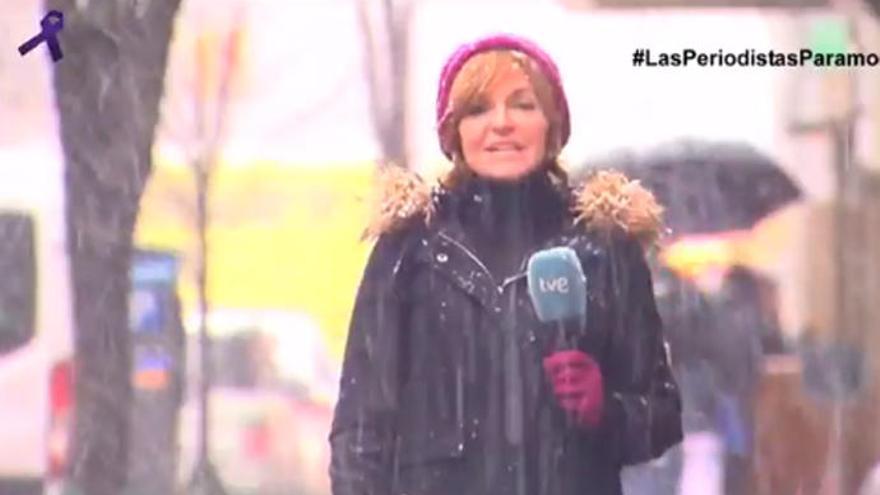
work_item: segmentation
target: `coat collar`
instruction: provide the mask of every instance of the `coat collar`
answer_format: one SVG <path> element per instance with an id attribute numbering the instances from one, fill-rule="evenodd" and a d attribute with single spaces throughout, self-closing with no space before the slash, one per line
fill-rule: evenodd
<path id="1" fill-rule="evenodd" d="M 636 239 L 645 247 L 652 247 L 659 241 L 663 228 L 661 219 L 663 208 L 657 202 L 653 194 L 636 181 L 628 179 L 623 173 L 612 170 L 598 170 L 591 175 L 582 183 L 571 188 L 571 209 L 574 216 L 573 223 L 586 231 L 608 236 L 620 233 Z M 454 196 L 440 184 L 430 186 L 415 173 L 395 166 L 381 167 L 377 176 L 378 193 L 374 198 L 370 221 L 363 234 L 363 238 L 375 238 L 385 233 L 397 230 L 414 221 L 429 225 L 434 221 L 442 202 Z"/>
<path id="2" fill-rule="evenodd" d="M 466 244 L 461 241 L 461 237 L 454 230 L 439 228 L 431 232 L 427 238 L 422 249 L 416 251 L 416 261 L 424 263 L 443 276 L 454 286 L 478 300 L 480 304 L 490 312 L 497 309 L 496 313 L 501 313 L 499 299 L 503 292 L 503 284 L 499 285 L 493 278 L 482 262 Z"/>
<path id="3" fill-rule="evenodd" d="M 458 191 L 441 193 L 438 198 L 433 225 L 438 237 L 464 252 L 479 265 L 481 270 L 489 271 L 480 258 L 475 241 L 485 242 L 486 235 L 495 240 L 490 242 L 508 242 L 510 236 L 501 230 L 495 230 L 495 234 L 490 234 L 494 229 L 512 229 L 516 232 L 526 233 L 524 240 L 529 244 L 523 248 L 532 251 L 558 239 L 558 234 L 573 223 L 573 217 L 567 210 L 568 196 L 548 182 L 533 184 L 533 189 L 513 201 L 518 204 L 520 200 L 529 205 L 530 210 L 510 213 L 498 211 L 499 205 L 489 204 L 499 192 L 488 190 L 480 183 L 463 185 Z M 525 272 L 528 256 L 519 261 L 517 273 L 508 278 L 516 278 Z M 517 209 L 514 204 L 501 204 L 501 208 Z M 494 280 L 500 288 L 508 283 L 504 280 Z M 501 198 L 502 202 L 511 203 L 510 198 Z M 509 194 L 508 190 L 499 194 Z M 500 221 L 503 225 L 494 224 Z"/>
<path id="4" fill-rule="evenodd" d="M 450 283 L 477 299 L 488 312 L 497 315 L 501 313 L 502 304 L 501 300 L 509 286 L 526 277 L 528 260 L 531 254 L 542 249 L 562 245 L 573 244 L 575 236 L 563 228 L 530 249 L 521 260 L 517 271 L 502 281 L 494 277 L 472 245 L 457 215 L 445 214 L 441 205 L 438 215 L 434 217 L 431 228 L 424 230 L 425 235 L 421 248 L 416 250 L 416 260 L 427 265 L 448 279 Z"/>
<path id="5" fill-rule="evenodd" d="M 461 198 L 439 184 L 430 188 L 417 174 L 398 168 L 389 167 L 379 173 L 380 195 L 373 204 L 373 217 L 363 237 L 375 237 L 401 229 L 414 222 L 423 224 L 421 245 L 415 250 L 415 260 L 428 264 L 444 276 L 455 286 L 473 297 L 494 317 L 502 314 L 502 298 L 506 287 L 525 276 L 528 255 L 522 260 L 518 272 L 504 281 L 495 280 L 468 242 L 465 233 L 455 215 L 450 214 Z M 659 237 L 661 208 L 656 202 L 652 194 L 635 181 L 629 181 L 621 172 L 603 171 L 595 174 L 582 185 L 572 189 L 570 197 L 570 213 L 564 218 L 569 225 L 563 225 L 559 234 L 548 238 L 532 250 L 561 245 L 575 245 L 585 232 L 593 236 L 610 236 L 620 233 L 637 239 L 644 245 L 652 245 Z"/>
<path id="6" fill-rule="evenodd" d="M 527 268 L 528 260 L 533 253 L 545 249 L 562 245 L 570 246 L 579 251 L 584 237 L 578 234 L 575 229 L 563 230 L 556 235 L 548 238 L 525 254 L 516 273 L 503 280 L 496 280 L 468 243 L 463 231 L 457 222 L 437 221 L 432 229 L 425 230 L 425 236 L 414 254 L 416 262 L 424 264 L 445 278 L 454 286 L 476 299 L 488 314 L 494 317 L 501 317 L 509 288 L 527 277 Z"/>

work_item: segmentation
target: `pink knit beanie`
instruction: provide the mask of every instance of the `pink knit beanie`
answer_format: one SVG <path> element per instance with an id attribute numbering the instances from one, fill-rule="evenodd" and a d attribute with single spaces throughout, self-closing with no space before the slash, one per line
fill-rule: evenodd
<path id="1" fill-rule="evenodd" d="M 560 146 L 565 146 L 570 134 L 570 118 L 568 105 L 558 68 L 550 56 L 533 41 L 511 34 L 496 34 L 460 46 L 450 57 L 446 62 L 441 73 L 436 102 L 437 133 L 441 131 L 443 122 L 450 117 L 449 101 L 451 88 L 456 77 L 463 66 L 471 57 L 479 53 L 492 50 L 507 49 L 519 51 L 531 58 L 537 65 L 549 82 L 553 89 L 555 103 L 560 115 L 561 124 L 560 133 Z M 440 140 L 441 148 L 447 158 L 451 159 L 453 150 L 447 149 L 449 144 L 444 144 L 441 135 Z"/>

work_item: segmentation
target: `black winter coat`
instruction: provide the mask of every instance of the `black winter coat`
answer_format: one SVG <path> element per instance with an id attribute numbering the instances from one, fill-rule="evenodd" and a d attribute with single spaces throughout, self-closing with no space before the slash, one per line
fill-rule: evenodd
<path id="1" fill-rule="evenodd" d="M 651 277 L 640 242 L 620 229 L 595 230 L 575 221 L 570 206 L 574 197 L 554 189 L 554 194 L 538 194 L 528 209 L 540 213 L 529 218 L 530 230 L 513 274 L 500 281 L 502 271 L 469 221 L 467 212 L 479 208 L 465 192 L 435 191 L 430 201 L 414 201 L 432 212 L 429 222 L 417 214 L 381 234 L 370 256 L 356 299 L 330 438 L 332 453 L 330 471 L 333 495 L 620 495 L 620 467 L 650 460 L 681 440 L 681 406 L 678 388 L 670 372 L 662 326 L 654 301 Z M 578 253 L 588 284 L 588 321 L 566 329 L 573 344 L 599 361 L 607 392 L 601 425 L 592 431 L 570 423 L 556 402 L 542 368 L 542 359 L 558 348 L 558 329 L 538 321 L 527 292 L 526 262 L 530 253 L 554 246 L 569 246 Z M 618 204 L 627 204 L 620 187 L 609 192 L 620 194 Z M 497 246 L 499 259 L 511 250 Z"/>

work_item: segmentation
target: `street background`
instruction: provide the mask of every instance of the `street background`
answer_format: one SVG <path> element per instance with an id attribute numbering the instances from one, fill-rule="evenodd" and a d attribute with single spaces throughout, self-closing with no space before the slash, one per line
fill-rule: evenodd
<path id="1" fill-rule="evenodd" d="M 137 333 L 101 350 L 71 336 L 92 331 L 79 324 L 70 269 L 73 239 L 65 170 L 85 161 L 73 151 L 102 149 L 102 132 L 132 133 L 124 113 L 109 113 L 137 99 L 125 71 L 162 74 L 165 67 L 97 61 L 107 45 L 121 61 L 128 44 L 107 28 L 108 45 L 75 34 L 80 26 L 112 26 L 114 8 L 142 24 L 167 1 L 140 1 L 125 7 L 101 7 L 86 1 L 56 2 L 68 18 L 65 58 L 54 67 L 42 46 L 23 58 L 14 49 L 34 33 L 45 11 L 41 2 L 26 0 L 0 5 L 0 203 L 4 212 L 31 211 L 38 219 L 39 277 L 30 296 L 36 301 L 35 346 L 70 360 L 101 360 L 125 347 L 124 378 L 113 386 L 131 395 L 110 405 L 126 417 L 133 401 L 171 403 L 169 420 L 146 426 L 131 418 L 127 432 L 127 490 L 137 494 L 138 463 L 153 464 L 132 445 L 156 428 L 170 431 L 167 445 L 144 447 L 149 456 L 171 459 L 150 474 L 172 472 L 176 492 L 196 494 L 201 444 L 199 388 L 205 376 L 199 338 L 202 322 L 211 338 L 208 456 L 227 493 L 329 494 L 327 437 L 352 302 L 371 245 L 358 240 L 367 220 L 375 169 L 384 162 L 409 167 L 430 180 L 446 169 L 434 128 L 434 98 L 441 65 L 458 44 L 490 32 L 514 32 L 537 40 L 559 63 L 572 114 L 572 137 L 562 157 L 572 175 L 663 151 L 687 153 L 689 143 L 744 146 L 767 158 L 790 177 L 802 194 L 746 228 L 680 239 L 666 266 L 711 301 L 718 298 L 731 267 L 743 267 L 765 284 L 762 311 L 776 319 L 775 348 L 761 351 L 758 384 L 749 400 L 755 444 L 743 463 L 752 467 L 744 494 L 854 494 L 880 456 L 880 436 L 875 433 L 879 373 L 874 365 L 880 349 L 880 141 L 880 68 L 684 67 L 632 67 L 632 51 L 801 50 L 880 53 L 880 13 L 861 2 L 815 2 L 810 6 L 687 1 L 633 5 L 575 0 L 423 0 L 383 1 L 333 0 L 184 0 L 175 12 L 153 140 L 100 159 L 116 185 L 137 207 L 131 223 L 131 246 L 174 255 L 175 269 L 168 291 L 181 338 L 154 345 L 172 348 L 161 365 L 140 365 Z M 0 412 L 0 424 L 33 421 L 33 464 L 16 462 L 23 453 L 0 438 L 0 478 L 38 473 L 62 484 L 90 476 L 75 461 L 102 420 L 76 415 L 61 433 L 63 454 L 52 454 L 55 416 L 37 421 L 21 412 Z M 660 489 L 673 458 L 626 470 L 627 493 L 719 493 L 726 435 L 714 426 L 695 431 L 673 457 L 684 458 L 682 488 Z M 0 347 L 0 402 L 9 403 L 21 388 L 45 389 L 44 371 L 5 373 L 28 343 Z M 827 346 L 844 348 L 845 363 L 864 362 L 846 391 L 814 384 L 844 365 L 822 353 Z M 97 66 L 81 65 L 90 96 L 69 81 L 80 56 Z M 131 295 L 126 314 L 149 314 L 152 299 Z M 128 154 L 145 153 L 137 170 L 124 164 Z M 87 114 L 77 131 L 64 112 Z M 122 339 L 128 330 L 108 324 L 103 331 Z M 46 475 L 55 456 L 67 467 Z M 817 351 L 817 375 L 805 372 Z M 57 402 L 54 396 L 33 407 L 42 410 Z M 97 296 L 79 304 L 104 305 Z M 54 337 L 40 337 L 49 324 Z"/>

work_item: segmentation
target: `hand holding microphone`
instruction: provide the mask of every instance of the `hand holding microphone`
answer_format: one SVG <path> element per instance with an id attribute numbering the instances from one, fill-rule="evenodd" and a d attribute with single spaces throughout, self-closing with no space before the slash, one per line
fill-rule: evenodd
<path id="1" fill-rule="evenodd" d="M 579 350 L 569 350 L 567 351 L 558 351 L 545 358 L 543 362 L 545 373 L 552 382 L 554 393 L 560 406 L 566 411 L 576 424 L 590 428 L 595 427 L 599 424 L 604 406 L 604 386 L 601 371 L 597 362 L 588 354 Z"/>
<path id="2" fill-rule="evenodd" d="M 604 404 L 604 386 L 600 367 L 592 356 L 574 347 L 565 331 L 565 323 L 571 320 L 582 321 L 586 315 L 586 279 L 576 253 L 569 247 L 558 247 L 535 253 L 528 261 L 528 286 L 529 294 L 539 320 L 545 323 L 557 323 L 559 331 L 559 340 L 565 343 L 566 349 L 557 350 L 543 360 L 544 372 L 552 384 L 554 394 L 560 406 L 576 424 L 589 428 L 596 427 L 600 421 Z"/>

